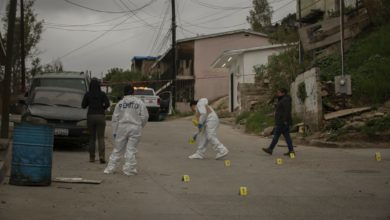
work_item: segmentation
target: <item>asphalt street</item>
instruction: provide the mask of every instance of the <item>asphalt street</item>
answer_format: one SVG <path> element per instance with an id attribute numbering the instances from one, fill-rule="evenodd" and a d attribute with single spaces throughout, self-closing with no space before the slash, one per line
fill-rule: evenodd
<path id="1" fill-rule="evenodd" d="M 188 138 L 196 131 L 189 118 L 170 121 L 148 123 L 144 131 L 138 154 L 139 166 L 137 176 L 128 177 L 121 174 L 121 170 L 111 176 L 103 174 L 104 165 L 88 162 L 89 157 L 87 151 L 74 146 L 63 146 L 54 150 L 52 171 L 53 177 L 79 177 L 104 180 L 100 185 L 56 183 L 46 187 L 9 186 L 7 178 L 0 188 L 0 220 L 7 220 L 43 220 L 128 219 L 181 219 L 185 220 L 200 219 L 218 220 L 245 219 L 390 219 L 390 149 L 334 149 L 305 146 L 298 146 L 296 158 L 292 159 L 281 155 L 288 150 L 283 147 L 277 148 L 271 157 L 260 150 L 269 144 L 270 140 L 242 133 L 226 125 L 221 125 L 219 132 L 220 140 L 230 149 L 230 154 L 225 158 L 231 161 L 231 167 L 225 167 L 224 160 L 214 160 L 215 154 L 210 147 L 205 160 L 191 160 L 186 158 L 196 150 L 196 145 L 188 144 Z M 111 135 L 109 125 L 106 134 L 107 159 L 112 149 Z M 248 187 L 248 196 L 238 196 L 240 186 Z M 382 162 L 375 161 L 375 152 L 381 152 Z M 182 182 L 182 175 L 189 175 L 190 182 Z M 275 164 L 278 157 L 283 159 L 283 165 Z"/>

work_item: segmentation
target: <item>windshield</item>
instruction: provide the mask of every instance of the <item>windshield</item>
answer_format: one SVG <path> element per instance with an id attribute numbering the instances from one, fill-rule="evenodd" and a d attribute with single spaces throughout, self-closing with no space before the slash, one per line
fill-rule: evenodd
<path id="1" fill-rule="evenodd" d="M 143 90 L 136 90 L 134 91 L 134 95 L 145 95 L 154 96 L 154 92 L 151 90 L 145 90 L 141 89 Z"/>
<path id="2" fill-rule="evenodd" d="M 76 78 L 37 78 L 36 80 L 35 78 L 31 86 L 32 92 L 35 87 L 55 87 L 66 88 L 82 90 L 82 91 L 86 92 L 87 88 L 87 87 L 86 83 L 84 79 Z"/>
<path id="3" fill-rule="evenodd" d="M 83 100 L 83 95 L 79 93 L 75 92 L 63 91 L 36 91 L 32 100 L 31 104 L 48 105 L 53 105 L 69 107 L 81 108 L 82 98 Z"/>

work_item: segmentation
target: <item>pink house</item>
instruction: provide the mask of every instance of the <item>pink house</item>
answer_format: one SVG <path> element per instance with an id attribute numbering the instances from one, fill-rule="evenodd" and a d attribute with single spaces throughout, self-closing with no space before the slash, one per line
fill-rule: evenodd
<path id="1" fill-rule="evenodd" d="M 226 32 L 213 34 L 178 40 L 177 45 L 178 74 L 177 77 L 177 101 L 178 103 L 200 98 L 205 97 L 211 101 L 229 94 L 229 90 L 228 79 L 229 75 L 226 68 L 212 68 L 211 65 L 223 52 L 229 50 L 250 48 L 271 45 L 268 39 L 267 35 L 249 30 L 237 30 Z M 153 71 L 159 75 L 159 78 L 167 80 L 172 79 L 172 50 L 168 50 L 153 66 Z"/>

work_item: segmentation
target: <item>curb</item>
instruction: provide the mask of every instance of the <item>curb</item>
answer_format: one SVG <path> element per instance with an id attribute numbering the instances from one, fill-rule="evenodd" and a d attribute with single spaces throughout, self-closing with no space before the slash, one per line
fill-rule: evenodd
<path id="1" fill-rule="evenodd" d="M 342 148 L 357 149 L 378 148 L 382 148 L 386 149 L 390 148 L 390 144 L 388 143 L 378 143 L 358 142 L 335 142 L 327 141 L 316 139 L 311 139 L 313 140 L 302 141 L 304 140 L 299 141 L 293 140 L 296 142 L 294 143 L 310 146 L 328 148 Z"/>

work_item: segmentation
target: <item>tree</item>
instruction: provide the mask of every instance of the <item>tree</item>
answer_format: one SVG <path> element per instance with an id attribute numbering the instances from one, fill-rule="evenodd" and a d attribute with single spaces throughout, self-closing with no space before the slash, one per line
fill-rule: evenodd
<path id="1" fill-rule="evenodd" d="M 41 68 L 41 72 L 46 73 L 52 73 L 63 72 L 64 70 L 63 65 L 60 59 L 55 59 L 57 60 L 54 60 L 50 63 L 47 64 L 42 67 Z"/>
<path id="2" fill-rule="evenodd" d="M 38 55 L 39 51 L 37 48 L 37 46 L 41 38 L 43 27 L 44 20 L 38 20 L 33 8 L 35 0 L 25 0 L 24 9 L 24 17 L 25 23 L 24 28 L 25 36 L 25 48 L 26 58 L 33 62 L 34 62 L 36 56 Z M 21 65 L 20 58 L 21 60 L 20 41 L 20 17 L 17 17 L 15 24 L 15 38 L 13 48 L 14 46 L 14 55 L 12 60 L 13 72 L 13 77 L 14 91 L 17 91 L 19 87 L 19 82 L 21 69 Z M 2 19 L 4 23 L 3 29 L 4 29 L 6 33 L 7 28 L 8 18 L 8 14 L 7 13 Z M 4 43 L 7 44 L 6 39 L 2 39 Z M 35 65 L 32 62 L 32 66 Z M 8 4 L 7 8 L 10 6 Z M 32 74 L 31 72 L 28 74 Z"/>
<path id="3" fill-rule="evenodd" d="M 38 74 L 43 72 L 43 67 L 42 67 L 40 58 L 36 57 L 38 58 L 34 58 L 31 63 L 31 71 L 30 69 L 31 76 L 34 76 Z"/>
<path id="4" fill-rule="evenodd" d="M 267 33 L 267 28 L 271 26 L 272 25 L 271 21 L 272 17 L 272 9 L 269 5 L 267 0 L 253 0 L 253 9 L 250 10 L 249 15 L 248 17 L 247 15 L 247 20 L 250 24 L 253 30 L 255 31 Z"/>
<path id="5" fill-rule="evenodd" d="M 259 78 L 265 78 L 269 79 L 271 88 L 274 94 L 278 88 L 285 88 L 289 89 L 291 84 L 299 74 L 303 72 L 306 68 L 306 67 L 310 65 L 309 61 L 300 64 L 298 58 L 298 51 L 297 46 L 291 46 L 284 51 L 280 53 L 275 55 L 271 55 L 268 60 L 269 60 L 267 65 L 263 65 L 255 66 L 254 70 Z"/>
<path id="6" fill-rule="evenodd" d="M 115 98 L 120 97 L 123 95 L 123 89 L 126 83 L 127 82 L 136 81 L 140 81 L 144 79 L 141 73 L 128 70 L 124 70 L 120 68 L 113 68 L 108 71 L 104 78 L 104 81 L 108 81 L 110 83 L 115 84 L 112 86 L 111 97 Z"/>
<path id="7" fill-rule="evenodd" d="M 288 44 L 295 43 L 299 41 L 298 29 L 296 23 L 296 15 L 295 13 L 293 14 L 289 14 L 285 17 L 282 19 L 280 24 L 275 24 L 275 26 L 271 29 L 273 29 L 269 35 L 272 43 L 281 43 Z"/>

